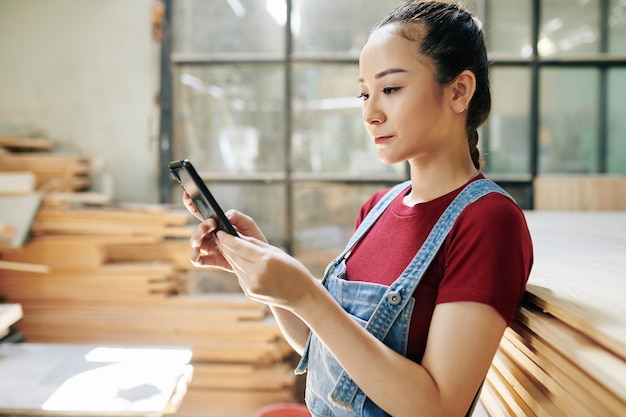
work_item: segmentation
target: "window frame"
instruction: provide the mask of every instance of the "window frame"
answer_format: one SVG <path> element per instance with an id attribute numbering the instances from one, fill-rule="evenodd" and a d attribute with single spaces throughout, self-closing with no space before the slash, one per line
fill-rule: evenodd
<path id="1" fill-rule="evenodd" d="M 351 184 L 363 184 L 382 183 L 392 185 L 399 182 L 398 177 L 362 176 L 335 174 L 295 173 L 291 161 L 291 137 L 293 128 L 292 113 L 292 81 L 294 64 L 358 64 L 358 57 L 338 54 L 300 55 L 294 53 L 291 35 L 291 20 L 292 0 L 286 0 L 287 14 L 284 54 L 204 54 L 172 53 L 172 0 L 164 0 L 165 8 L 161 59 L 160 126 L 159 142 L 160 146 L 159 158 L 160 174 L 159 180 L 160 202 L 171 203 L 173 183 L 166 166 L 171 159 L 174 141 L 173 132 L 173 89 L 172 68 L 178 65 L 208 65 L 270 63 L 284 65 L 285 76 L 284 137 L 285 162 L 282 173 L 251 173 L 232 175 L 212 173 L 200 173 L 207 182 L 254 184 L 281 183 L 285 188 L 285 229 L 288 233 L 284 248 L 291 254 L 294 236 L 293 213 L 293 187 L 302 182 L 321 182 Z M 495 53 L 489 55 L 491 68 L 508 67 L 529 68 L 531 72 L 528 147 L 530 154 L 527 174 L 499 174 L 486 172 L 486 176 L 496 181 L 506 189 L 515 190 L 528 197 L 522 207 L 526 209 L 534 209 L 533 186 L 534 179 L 539 175 L 540 75 L 542 69 L 551 67 L 566 68 L 598 68 L 600 75 L 599 93 L 597 98 L 598 124 L 598 173 L 607 173 L 608 113 L 608 72 L 611 68 L 626 67 L 626 56 L 608 55 L 609 31 L 608 27 L 610 0 L 599 0 L 600 26 L 600 52 L 589 56 L 563 57 L 542 57 L 538 52 L 542 0 L 531 0 L 531 34 L 532 54 L 527 58 Z M 478 0 L 478 10 L 488 17 L 493 0 Z M 404 179 L 410 178 L 407 166 Z M 489 146 L 488 136 L 482 146 Z"/>

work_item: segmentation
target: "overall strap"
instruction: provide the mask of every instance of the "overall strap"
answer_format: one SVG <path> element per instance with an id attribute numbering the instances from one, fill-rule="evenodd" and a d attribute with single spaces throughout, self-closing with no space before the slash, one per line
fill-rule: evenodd
<path id="1" fill-rule="evenodd" d="M 381 215 L 398 195 L 408 188 L 411 183 L 409 179 L 405 182 L 398 184 L 388 191 L 376 204 L 368 213 L 351 237 L 346 246 L 346 247 L 339 258 L 345 256 L 361 238 L 364 235 L 368 232 Z"/>
<path id="2" fill-rule="evenodd" d="M 446 209 L 433 228 L 426 240 L 409 265 L 393 284 L 389 286 L 382 299 L 366 325 L 366 329 L 382 342 L 398 317 L 405 308 L 424 273 L 442 245 L 460 213 L 469 205 L 489 193 L 496 192 L 509 196 L 505 191 L 491 180 L 482 179 L 473 182 L 466 186 Z M 358 388 L 344 370 L 340 376 L 330 395 L 335 402 L 346 404 L 351 404 Z"/>

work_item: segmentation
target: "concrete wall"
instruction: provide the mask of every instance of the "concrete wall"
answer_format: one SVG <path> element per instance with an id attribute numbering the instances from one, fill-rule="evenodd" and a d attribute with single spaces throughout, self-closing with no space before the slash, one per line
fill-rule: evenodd
<path id="1" fill-rule="evenodd" d="M 99 191 L 113 187 L 115 200 L 125 202 L 158 202 L 158 142 L 159 110 L 156 99 L 159 91 L 160 45 L 152 36 L 152 9 L 156 0 L 0 0 L 0 134 L 40 135 L 58 142 L 58 151 L 74 152 L 94 159 L 99 170 L 95 177 L 94 190 Z"/>

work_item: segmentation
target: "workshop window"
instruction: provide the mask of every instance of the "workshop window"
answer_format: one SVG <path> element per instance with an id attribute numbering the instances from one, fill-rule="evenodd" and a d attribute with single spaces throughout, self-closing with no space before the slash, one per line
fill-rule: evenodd
<path id="1" fill-rule="evenodd" d="M 406 165 L 388 166 L 381 163 L 362 125 L 358 85 L 358 56 L 372 26 L 399 2 L 393 0 L 370 2 L 364 8 L 362 0 L 164 0 L 170 14 L 171 49 L 166 57 L 171 77 L 163 77 L 172 93 L 164 112 L 172 122 L 162 124 L 162 137 L 172 138 L 163 147 L 162 159 L 190 158 L 224 206 L 242 210 L 255 218 L 272 243 L 300 257 L 325 258 L 343 245 L 352 228 L 359 205 L 375 190 L 390 186 L 409 177 Z M 491 63 L 492 109 L 488 122 L 479 130 L 481 154 L 485 162 L 484 172 L 513 194 L 523 208 L 532 208 L 532 180 L 541 173 L 626 173 L 626 151 L 623 139 L 626 131 L 620 112 L 626 105 L 622 92 L 626 86 L 626 0 L 590 0 L 582 2 L 567 0 L 471 0 L 459 2 L 482 19 Z M 169 202 L 181 197 L 173 183 L 162 184 L 162 200 Z"/>

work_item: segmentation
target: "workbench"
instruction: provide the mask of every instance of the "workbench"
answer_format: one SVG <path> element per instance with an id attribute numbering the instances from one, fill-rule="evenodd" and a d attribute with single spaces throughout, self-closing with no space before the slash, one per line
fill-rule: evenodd
<path id="1" fill-rule="evenodd" d="M 39 416 L 158 417 L 175 410 L 185 393 L 192 371 L 190 364 L 191 350 L 184 348 L 172 348 L 51 344 L 19 343 L 15 344 L 0 344 L 0 415 Z"/>

